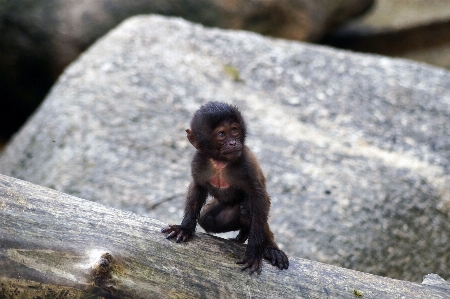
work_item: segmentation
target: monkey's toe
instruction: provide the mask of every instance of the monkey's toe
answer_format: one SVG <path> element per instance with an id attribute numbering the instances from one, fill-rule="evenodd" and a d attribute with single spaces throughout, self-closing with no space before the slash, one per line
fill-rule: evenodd
<path id="1" fill-rule="evenodd" d="M 241 271 L 245 271 L 245 270 L 249 269 L 249 274 L 252 274 L 256 272 L 257 274 L 261 274 L 262 270 L 262 258 L 249 258 L 245 257 L 242 259 L 237 261 L 236 263 L 239 264 L 244 264 L 244 265 L 241 269 Z"/>

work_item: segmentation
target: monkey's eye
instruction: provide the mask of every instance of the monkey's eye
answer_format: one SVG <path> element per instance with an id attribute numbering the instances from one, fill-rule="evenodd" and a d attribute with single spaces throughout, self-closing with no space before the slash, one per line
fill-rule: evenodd
<path id="1" fill-rule="evenodd" d="M 235 135 L 236 134 L 238 133 L 238 128 L 234 127 L 231 129 L 231 133 Z"/>
<path id="2" fill-rule="evenodd" d="M 220 131 L 218 132 L 217 133 L 217 137 L 221 138 L 225 136 L 225 132 L 224 131 Z"/>

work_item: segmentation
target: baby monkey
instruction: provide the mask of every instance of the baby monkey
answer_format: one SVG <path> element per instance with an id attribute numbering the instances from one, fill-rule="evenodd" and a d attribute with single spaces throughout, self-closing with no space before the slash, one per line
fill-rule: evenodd
<path id="1" fill-rule="evenodd" d="M 234 106 L 219 102 L 208 102 L 196 111 L 190 123 L 190 129 L 186 129 L 188 141 L 197 149 L 191 164 L 192 181 L 189 186 L 183 219 L 180 225 L 171 225 L 162 229 L 162 233 L 167 233 L 167 239 L 176 238 L 176 242 L 185 242 L 194 236 L 197 221 L 206 232 L 215 233 L 220 233 L 232 231 L 240 231 L 233 240 L 239 243 L 243 243 L 248 239 L 246 250 L 243 258 L 236 263 L 243 264 L 242 270 L 249 269 L 250 273 L 260 273 L 262 269 L 262 258 L 266 259 L 273 265 L 281 269 L 288 269 L 289 263 L 288 258 L 284 252 L 278 248 L 268 224 L 268 220 L 270 205 L 270 198 L 266 190 L 265 178 L 255 156 L 245 144 L 246 130 L 246 125 L 240 111 Z M 208 194 L 214 198 L 205 205 Z"/>

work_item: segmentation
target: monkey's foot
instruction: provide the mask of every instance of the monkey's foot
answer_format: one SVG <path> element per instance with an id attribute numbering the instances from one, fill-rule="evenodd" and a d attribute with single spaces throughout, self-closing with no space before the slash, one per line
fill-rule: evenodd
<path id="1" fill-rule="evenodd" d="M 237 243 L 243 244 L 244 242 L 245 244 L 246 239 L 243 239 L 239 237 L 239 234 L 238 236 L 231 238 L 230 238 L 227 240 L 233 241 Z"/>
<path id="2" fill-rule="evenodd" d="M 289 265 L 289 261 L 288 258 L 284 252 L 277 248 L 268 246 L 264 248 L 264 258 L 268 260 L 273 266 L 277 266 L 278 268 L 282 270 L 284 269 L 288 269 Z"/>
<path id="3" fill-rule="evenodd" d="M 161 230 L 162 233 L 167 233 L 166 238 L 166 239 L 170 239 L 176 237 L 176 241 L 177 243 L 189 241 L 188 240 L 193 237 L 194 233 L 195 230 L 188 228 L 183 227 L 179 225 L 169 225 Z"/>
<path id="4" fill-rule="evenodd" d="M 240 231 L 237 236 L 233 238 L 229 238 L 229 240 L 242 244 L 245 243 L 245 242 L 248 238 L 248 232 L 244 233 Z"/>
<path id="5" fill-rule="evenodd" d="M 249 274 L 253 274 L 255 272 L 259 274 L 261 273 L 262 269 L 262 257 L 245 256 L 243 259 L 237 261 L 236 263 L 238 264 L 242 264 L 244 265 L 241 269 L 241 271 L 246 271 L 244 270 L 249 269 Z"/>

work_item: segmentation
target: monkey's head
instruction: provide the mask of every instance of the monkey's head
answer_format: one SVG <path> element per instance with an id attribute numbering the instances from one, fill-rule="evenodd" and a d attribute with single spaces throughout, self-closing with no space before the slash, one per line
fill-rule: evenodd
<path id="1" fill-rule="evenodd" d="M 224 161 L 233 161 L 240 157 L 243 148 L 246 135 L 246 126 L 243 118 L 237 107 L 225 103 L 217 102 L 208 102 L 196 111 L 190 123 L 191 128 L 186 130 L 189 141 L 195 148 L 212 159 Z"/>

